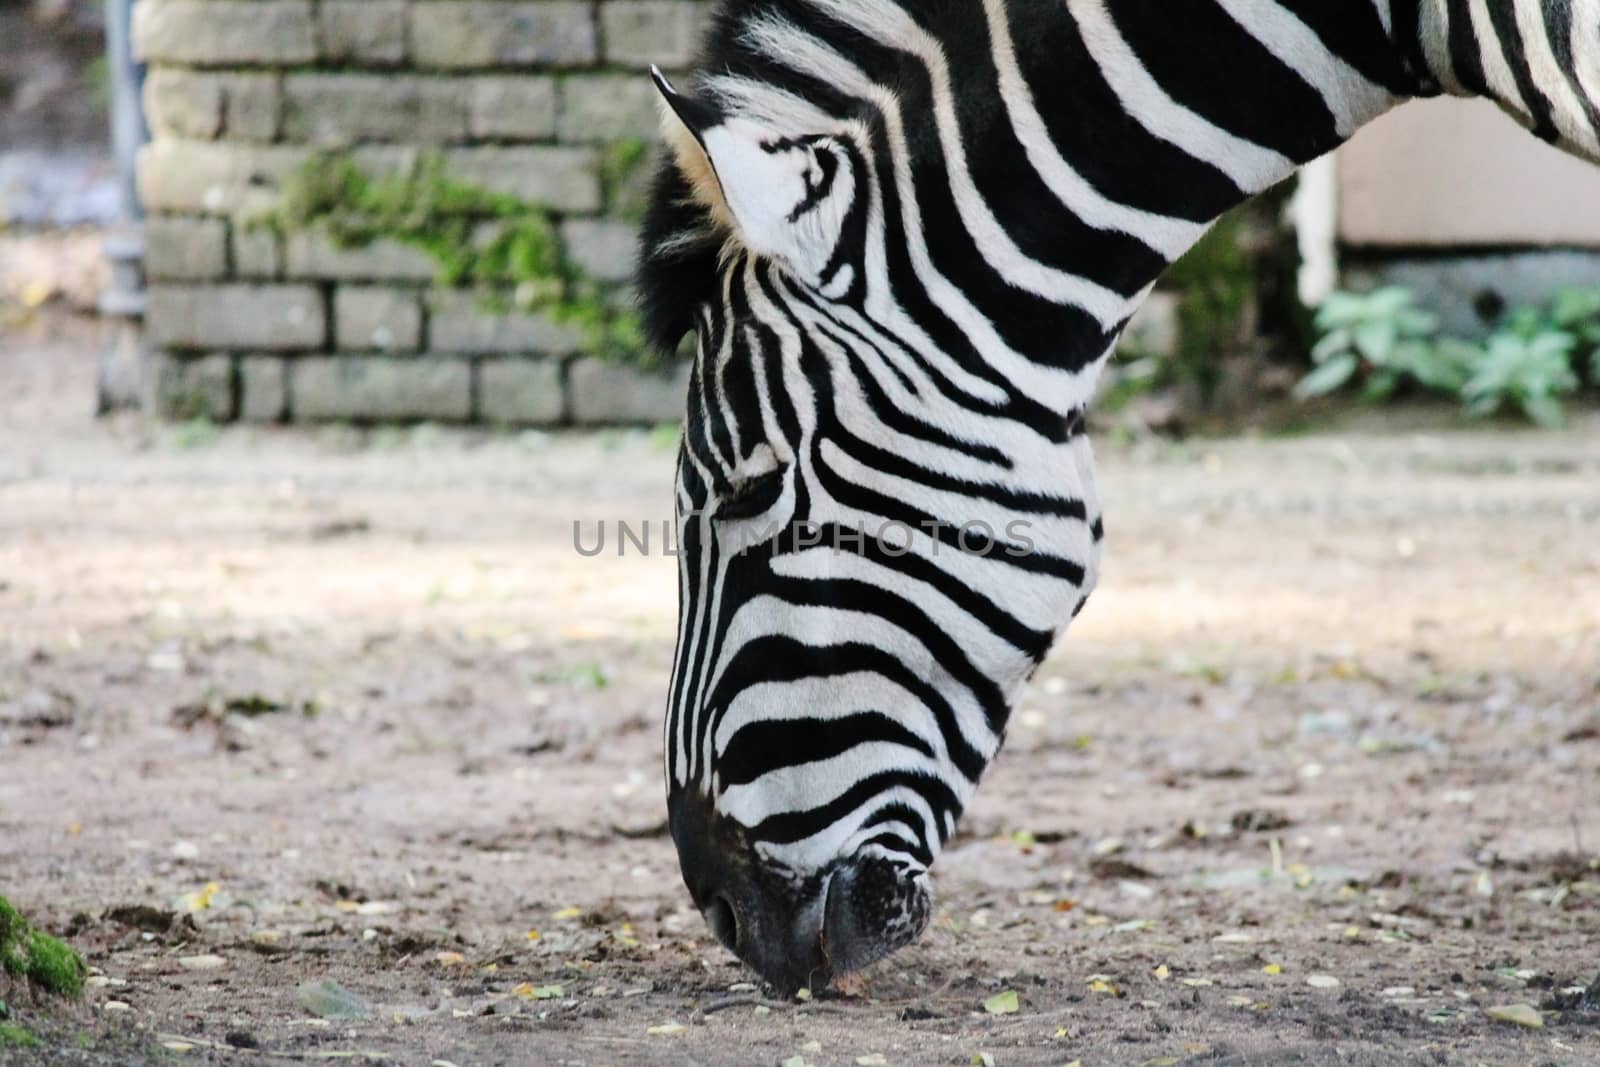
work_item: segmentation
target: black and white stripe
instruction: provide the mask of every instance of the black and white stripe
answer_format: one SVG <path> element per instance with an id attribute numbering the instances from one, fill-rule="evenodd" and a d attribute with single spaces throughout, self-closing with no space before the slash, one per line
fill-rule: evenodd
<path id="1" fill-rule="evenodd" d="M 692 330 L 698 340 L 679 479 L 682 614 L 664 739 L 672 824 L 689 886 L 724 941 L 774 980 L 794 984 L 869 961 L 915 936 L 928 911 L 924 875 L 1002 743 L 1010 697 L 1085 602 L 1099 569 L 1100 509 L 1081 414 L 1120 331 L 1159 275 L 1221 213 L 1285 177 L 1406 97 L 1446 91 L 1489 94 L 1543 138 L 1600 157 L 1600 0 L 1181 0 L 729 0 L 716 17 L 692 93 L 680 97 L 662 82 L 675 115 L 679 159 L 661 171 L 645 236 L 641 283 L 652 338 L 666 348 Z"/>

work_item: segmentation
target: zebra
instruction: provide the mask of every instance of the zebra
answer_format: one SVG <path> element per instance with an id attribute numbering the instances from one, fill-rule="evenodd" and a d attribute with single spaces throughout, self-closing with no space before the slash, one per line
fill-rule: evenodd
<path id="1" fill-rule="evenodd" d="M 639 287 L 647 338 L 663 351 L 695 338 L 676 487 L 680 615 L 664 728 L 669 824 L 686 886 L 716 938 L 779 990 L 823 985 L 914 942 L 930 920 L 929 870 L 1002 743 L 1011 701 L 1095 588 L 1104 531 L 1084 413 L 1116 339 L 1160 274 L 1224 212 L 1278 182 L 1404 99 L 1445 94 L 1488 96 L 1543 140 L 1600 158 L 1600 0 L 725 0 L 712 13 L 696 75 L 680 89 L 655 70 L 670 153 L 656 176 L 641 239 Z"/>

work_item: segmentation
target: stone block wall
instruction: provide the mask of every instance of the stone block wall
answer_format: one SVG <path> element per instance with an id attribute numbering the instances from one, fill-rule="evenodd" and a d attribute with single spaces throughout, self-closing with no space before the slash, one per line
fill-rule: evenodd
<path id="1" fill-rule="evenodd" d="M 547 208 L 572 262 L 620 301 L 632 269 L 635 227 L 630 210 L 648 177 L 648 162 L 622 177 L 605 173 L 608 153 L 619 141 L 654 140 L 657 119 L 648 65 L 680 70 L 689 63 L 706 7 L 700 0 L 138 0 L 134 8 L 134 49 L 148 67 L 144 105 L 153 137 L 139 159 L 138 190 L 146 212 L 147 337 L 157 352 L 150 385 L 154 407 L 168 415 L 257 420 L 443 420 L 542 425 L 670 420 L 682 415 L 684 373 L 646 374 L 588 354 L 581 334 L 535 311 L 494 311 L 480 293 L 440 288 L 434 258 L 410 245 L 382 239 L 362 247 L 340 247 L 315 229 L 289 233 L 258 225 L 308 159 L 340 151 L 370 174 L 392 173 L 436 152 L 450 178 Z"/>

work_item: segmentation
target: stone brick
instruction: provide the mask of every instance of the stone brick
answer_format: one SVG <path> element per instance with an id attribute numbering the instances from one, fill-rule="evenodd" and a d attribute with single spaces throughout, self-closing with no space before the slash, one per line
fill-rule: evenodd
<path id="1" fill-rule="evenodd" d="M 601 28 L 605 43 L 605 57 L 610 62 L 648 68 L 652 63 L 667 68 L 688 66 L 694 57 L 703 23 L 703 5 L 674 0 L 609 0 L 600 5 Z"/>
<path id="2" fill-rule="evenodd" d="M 659 94 L 650 79 L 641 75 L 591 75 L 569 77 L 562 80 L 560 89 L 559 132 L 561 140 L 581 142 L 608 141 L 626 137 L 653 138 L 659 129 Z"/>
<path id="3" fill-rule="evenodd" d="M 224 98 L 222 80 L 216 75 L 160 68 L 149 72 L 143 87 L 143 101 L 146 118 L 152 133 L 158 137 L 167 136 L 185 138 L 214 139 L 223 130 Z"/>
<path id="4" fill-rule="evenodd" d="M 148 212 L 227 214 L 252 214 L 270 209 L 276 204 L 277 186 L 307 160 L 311 150 L 299 147 L 209 143 L 168 139 L 155 141 L 142 147 L 138 155 L 137 182 L 141 203 Z"/>
<path id="5" fill-rule="evenodd" d="M 528 354 L 563 355 L 577 352 L 582 342 L 582 334 L 573 328 L 557 324 L 540 314 L 516 311 L 502 311 L 485 306 L 485 296 L 472 292 L 446 291 L 433 294 L 430 307 L 430 351 L 460 354 Z"/>
<path id="6" fill-rule="evenodd" d="M 154 345 L 165 348 L 294 350 L 320 348 L 325 344 L 326 318 L 321 292 L 311 286 L 254 286 L 237 284 L 216 286 L 151 286 L 147 299 L 146 328 Z"/>
<path id="7" fill-rule="evenodd" d="M 232 139 L 259 141 L 272 141 L 279 135 L 282 104 L 279 77 L 275 74 L 230 74 L 222 80 L 225 102 L 225 134 Z"/>
<path id="8" fill-rule="evenodd" d="M 461 360 L 366 356 L 347 357 L 306 357 L 293 361 L 290 368 L 293 411 L 295 418 L 370 421 L 411 419 L 468 420 L 472 413 L 471 365 Z"/>
<path id="9" fill-rule="evenodd" d="M 568 255 L 574 264 L 590 277 L 603 281 L 626 281 L 632 277 L 637 262 L 638 228 L 633 224 L 603 219 L 572 219 L 562 225 L 561 232 Z"/>
<path id="10" fill-rule="evenodd" d="M 479 416 L 486 421 L 508 424 L 551 424 L 563 421 L 564 405 L 560 365 L 552 360 L 515 359 L 511 360 L 489 360 L 480 364 Z"/>
<path id="11" fill-rule="evenodd" d="M 318 11 L 318 37 L 319 51 L 325 60 L 391 65 L 401 63 L 406 57 L 406 4 L 401 0 L 321 0 Z"/>
<path id="12" fill-rule="evenodd" d="M 420 300 L 414 292 L 382 288 L 343 287 L 335 293 L 335 326 L 337 348 L 348 351 L 416 352 L 421 346 L 422 322 Z"/>
<path id="13" fill-rule="evenodd" d="M 462 81 L 435 78 L 406 78 L 382 75 L 302 74 L 289 76 L 285 83 L 285 135 L 289 140 L 311 142 L 320 147 L 344 147 L 359 141 L 379 140 L 431 144 L 459 142 L 467 137 L 468 88 Z"/>
<path id="14" fill-rule="evenodd" d="M 446 157 L 450 174 L 457 179 L 565 212 L 591 212 L 599 209 L 602 199 L 597 155 L 593 149 L 572 147 L 527 146 L 523 147 L 478 147 L 449 150 Z"/>
<path id="15" fill-rule="evenodd" d="M 234 378 L 231 358 L 225 355 L 210 355 L 191 359 L 162 351 L 155 356 L 150 385 L 149 407 L 161 417 L 171 419 L 207 418 L 219 422 L 232 420 L 234 413 Z"/>
<path id="16" fill-rule="evenodd" d="M 226 225 L 221 219 L 163 216 L 152 216 L 146 220 L 144 228 L 145 249 L 144 270 L 151 280 L 211 280 L 223 278 L 227 273 L 227 238 Z"/>
<path id="17" fill-rule="evenodd" d="M 298 64 L 316 59 L 311 2 L 307 0 L 142 0 L 133 7 L 132 36 L 135 55 L 143 62 L 219 66 L 246 64 Z"/>
<path id="18" fill-rule="evenodd" d="M 250 279 L 275 279 L 282 273 L 283 259 L 278 235 L 270 229 L 236 222 L 232 230 L 232 258 L 233 270 L 237 276 Z"/>
<path id="19" fill-rule="evenodd" d="M 302 231 L 289 234 L 286 241 L 286 272 L 288 277 L 341 280 L 373 280 L 427 282 L 436 276 L 437 266 L 432 258 L 422 250 L 391 240 L 381 240 L 364 247 L 339 248 L 323 233 Z"/>
<path id="20" fill-rule="evenodd" d="M 515 2 L 496 0 L 419 0 L 411 9 L 411 37 L 414 61 L 420 66 L 451 69 L 496 67 L 573 66 L 588 64 L 598 59 L 597 37 L 590 5 L 570 0 L 541 0 L 537 2 Z"/>
<path id="21" fill-rule="evenodd" d="M 510 76 L 500 77 L 480 77 L 473 82 L 469 129 L 473 138 L 519 140 L 536 140 L 554 137 L 556 130 L 556 94 L 554 80 L 546 77 Z"/>
<path id="22" fill-rule="evenodd" d="M 571 414 L 576 423 L 593 424 L 679 422 L 685 415 L 689 368 L 685 363 L 665 372 L 647 372 L 592 357 L 578 360 L 569 367 L 569 389 L 572 403 Z"/>
<path id="23" fill-rule="evenodd" d="M 253 422 L 277 422 L 285 418 L 288 411 L 287 383 L 288 379 L 286 360 L 282 357 L 247 355 L 238 359 L 238 419 Z"/>

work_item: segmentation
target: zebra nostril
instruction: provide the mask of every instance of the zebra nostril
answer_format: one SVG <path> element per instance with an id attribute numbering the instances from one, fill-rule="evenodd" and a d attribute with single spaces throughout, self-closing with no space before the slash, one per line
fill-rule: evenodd
<path id="1" fill-rule="evenodd" d="M 737 913 L 728 898 L 718 893 L 704 910 L 704 916 L 713 934 L 721 944 L 731 951 L 737 951 L 739 929 Z"/>

